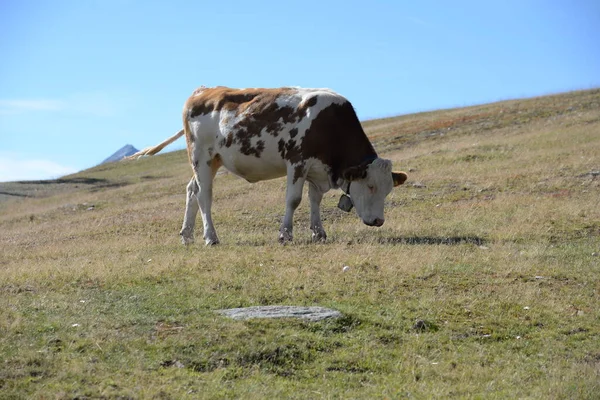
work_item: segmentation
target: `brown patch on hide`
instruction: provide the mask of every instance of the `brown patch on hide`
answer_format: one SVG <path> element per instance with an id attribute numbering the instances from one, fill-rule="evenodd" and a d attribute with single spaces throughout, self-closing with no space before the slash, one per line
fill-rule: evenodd
<path id="1" fill-rule="evenodd" d="M 305 164 L 304 162 L 300 164 L 294 166 L 294 170 L 293 183 L 296 183 L 298 179 L 303 178 L 305 174 Z"/>
<path id="2" fill-rule="evenodd" d="M 194 170 L 194 167 L 192 161 L 192 146 L 194 143 L 195 139 L 191 131 L 188 121 L 184 118 L 183 124 L 184 128 L 184 132 L 186 141 L 186 145 L 188 157 L 188 161 Z"/>
<path id="3" fill-rule="evenodd" d="M 209 165 L 211 168 L 211 172 L 213 177 L 215 176 L 219 168 L 223 165 L 222 160 L 219 154 L 217 154 L 209 161 Z"/>
<path id="4" fill-rule="evenodd" d="M 283 138 L 278 141 L 278 150 L 282 158 L 288 161 L 292 164 L 295 164 L 299 162 L 303 159 L 301 152 L 301 147 L 297 144 L 295 140 L 291 139 L 286 142 Z"/>
<path id="5" fill-rule="evenodd" d="M 367 176 L 367 170 L 369 166 L 370 162 L 367 161 L 362 163 L 357 166 L 353 166 L 345 169 L 341 173 L 342 178 L 346 180 L 351 181 L 362 179 L 365 179 Z"/>
<path id="6" fill-rule="evenodd" d="M 187 101 L 184 108 L 187 112 L 189 118 L 210 113 L 214 111 L 236 111 L 240 114 L 252 105 L 256 106 L 259 110 L 270 104 L 274 103 L 278 96 L 293 93 L 294 89 L 290 88 L 264 89 L 257 88 L 245 89 L 236 89 L 220 86 L 212 88 L 206 88 L 200 91 L 196 90 L 192 96 Z"/>
<path id="7" fill-rule="evenodd" d="M 351 103 L 346 100 L 342 104 L 334 103 L 324 108 L 312 122 L 303 139 L 301 147 L 301 159 L 316 158 L 330 168 L 334 182 L 342 176 L 343 172 L 352 167 L 359 167 L 351 172 L 351 176 L 362 176 L 362 170 L 366 171 L 368 164 L 378 157 L 375 150 L 364 132 Z"/>

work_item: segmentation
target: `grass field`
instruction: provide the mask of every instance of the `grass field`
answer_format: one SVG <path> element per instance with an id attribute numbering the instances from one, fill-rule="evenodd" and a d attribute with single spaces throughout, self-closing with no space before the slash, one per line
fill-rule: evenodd
<path id="1" fill-rule="evenodd" d="M 364 226 L 354 213 L 346 214 L 336 208 L 339 192 L 326 193 L 323 203 L 324 226 L 330 236 L 325 244 L 311 244 L 307 195 L 296 214 L 295 243 L 281 247 L 276 241 L 284 207 L 284 179 L 250 184 L 225 172 L 216 177 L 213 215 L 222 244 L 214 247 L 180 245 L 179 237 L 190 170 L 185 153 L 180 151 L 139 160 L 103 165 L 56 181 L 0 183 L 0 398 L 68 399 L 290 398 L 493 398 L 600 399 L 600 89 L 549 96 L 367 121 L 363 124 L 379 153 L 410 174 L 407 182 L 387 197 L 385 225 L 380 229 Z M 314 323 L 286 320 L 232 321 L 214 313 L 215 309 L 271 304 L 327 306 L 342 311 L 344 318 Z"/>

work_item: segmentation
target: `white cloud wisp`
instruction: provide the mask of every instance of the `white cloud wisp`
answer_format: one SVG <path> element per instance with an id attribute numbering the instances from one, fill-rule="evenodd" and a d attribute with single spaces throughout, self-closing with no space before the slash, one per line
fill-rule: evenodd
<path id="1" fill-rule="evenodd" d="M 59 100 L 43 99 L 0 99 L 0 115 L 19 114 L 19 113 L 35 111 L 62 111 L 65 107 L 65 103 Z"/>
<path id="2" fill-rule="evenodd" d="M 62 165 L 53 161 L 40 159 L 23 159 L 12 156 L 0 154 L 0 182 L 27 180 L 38 180 L 53 179 L 76 172 L 78 171 L 73 167 Z"/>

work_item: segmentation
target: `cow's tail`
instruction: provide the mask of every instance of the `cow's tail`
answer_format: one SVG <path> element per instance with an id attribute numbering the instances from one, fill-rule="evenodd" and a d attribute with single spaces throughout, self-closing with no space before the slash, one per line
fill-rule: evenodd
<path id="1" fill-rule="evenodd" d="M 151 156 L 156 154 L 160 152 L 164 148 L 178 139 L 185 134 L 183 128 L 174 135 L 159 144 L 155 146 L 149 147 L 137 152 L 130 156 L 124 158 L 127 159 L 135 159 L 139 158 L 143 156 Z"/>

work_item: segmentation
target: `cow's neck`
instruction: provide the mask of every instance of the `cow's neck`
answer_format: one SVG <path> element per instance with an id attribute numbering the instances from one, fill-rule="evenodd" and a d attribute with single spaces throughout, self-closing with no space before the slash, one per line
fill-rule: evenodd
<path id="1" fill-rule="evenodd" d="M 332 104 L 321 111 L 312 122 L 302 142 L 302 154 L 305 159 L 314 158 L 318 159 L 329 168 L 330 178 L 335 188 L 340 187 L 343 171 L 351 167 L 355 167 L 372 161 L 377 158 L 377 154 L 365 133 L 351 104 L 347 101 L 341 104 Z"/>

